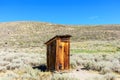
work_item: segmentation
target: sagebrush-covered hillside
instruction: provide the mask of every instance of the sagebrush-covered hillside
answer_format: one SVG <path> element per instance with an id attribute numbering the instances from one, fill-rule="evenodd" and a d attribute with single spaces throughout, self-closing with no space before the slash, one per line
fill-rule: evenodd
<path id="1" fill-rule="evenodd" d="M 25 22 L 12 22 L 0 23 L 0 47 L 20 47 L 24 48 L 31 47 L 41 47 L 41 49 L 44 45 L 44 41 L 45 42 L 51 38 L 52 37 L 56 35 L 64 34 L 68 34 L 72 35 L 72 39 L 71 37 L 72 42 L 76 42 L 90 40 L 102 40 L 106 41 L 111 40 L 116 40 L 120 39 L 120 25 L 97 25 L 91 26 L 93 25 L 88 26 L 78 25 L 63 25 L 47 23 L 39 22 L 27 22 L 23 21 Z"/>

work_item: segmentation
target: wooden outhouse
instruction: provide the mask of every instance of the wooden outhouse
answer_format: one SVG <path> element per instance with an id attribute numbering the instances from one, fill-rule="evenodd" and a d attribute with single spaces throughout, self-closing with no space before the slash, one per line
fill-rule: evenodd
<path id="1" fill-rule="evenodd" d="M 70 68 L 70 39 L 71 35 L 58 35 L 54 37 L 45 43 L 47 46 L 47 69 L 51 71 L 67 70 Z"/>

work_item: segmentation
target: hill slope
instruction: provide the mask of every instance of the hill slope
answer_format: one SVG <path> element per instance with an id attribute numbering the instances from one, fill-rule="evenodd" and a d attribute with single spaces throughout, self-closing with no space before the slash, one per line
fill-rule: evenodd
<path id="1" fill-rule="evenodd" d="M 35 22 L 9 22 L 5 23 L 0 23 L 0 47 L 15 47 L 22 48 L 35 47 L 39 47 L 43 48 L 45 42 L 51 38 L 52 37 L 56 35 L 65 34 L 69 34 L 73 36 L 71 40 L 73 41 L 71 42 L 76 42 L 90 40 L 105 40 L 103 41 L 110 40 L 119 40 L 120 38 L 120 25 L 105 25 L 89 26 L 76 26 L 60 25 L 47 23 Z"/>

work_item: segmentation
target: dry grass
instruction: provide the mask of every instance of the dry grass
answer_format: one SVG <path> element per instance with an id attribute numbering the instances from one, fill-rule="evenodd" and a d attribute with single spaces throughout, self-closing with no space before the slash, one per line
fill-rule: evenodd
<path id="1" fill-rule="evenodd" d="M 0 80 L 71 80 L 77 80 L 76 78 L 72 77 L 71 78 L 69 74 L 60 74 L 60 73 L 52 75 L 50 72 L 40 72 L 42 71 L 32 69 L 32 66 L 36 66 L 42 64 L 46 64 L 46 49 L 44 43 L 52 37 L 56 35 L 65 34 L 69 34 L 73 36 L 71 39 L 71 67 L 72 69 L 76 69 L 80 67 L 87 68 L 85 69 L 90 70 L 97 71 L 104 76 L 100 77 L 93 78 L 92 80 L 114 80 L 116 77 L 111 73 L 115 73 L 119 74 L 120 72 L 120 25 L 104 25 L 88 26 L 62 25 L 46 23 L 34 22 L 10 22 L 8 23 L 0 23 L 0 73 Z"/>
<path id="2" fill-rule="evenodd" d="M 120 53 L 116 53 L 112 54 L 113 53 L 109 54 L 75 54 L 71 56 L 71 68 L 75 68 L 73 69 L 78 68 L 81 66 L 87 70 L 93 70 L 97 71 L 101 74 L 104 74 L 114 72 L 119 74 L 120 73 L 119 69 L 120 71 L 120 59 L 119 61 L 120 57 Z"/>
<path id="3" fill-rule="evenodd" d="M 106 41 L 99 41 L 95 40 L 97 41 L 88 41 L 76 42 L 72 42 L 71 45 L 71 53 L 76 53 L 74 54 L 79 53 L 115 53 L 120 51 L 120 40 Z"/>
<path id="4" fill-rule="evenodd" d="M 46 56 L 42 54 L 37 54 L 33 53 L 29 54 L 21 52 L 17 53 L 16 53 L 11 50 L 11 53 L 10 51 L 2 52 L 4 51 L 0 52 L 0 71 L 4 71 L 5 72 L 7 70 L 13 70 L 17 68 L 17 69 L 20 68 L 25 65 L 36 66 L 38 66 L 42 64 L 46 64 L 46 60 L 45 62 L 46 58 Z"/>
<path id="5" fill-rule="evenodd" d="M 10 70 L 5 73 L 4 74 L 4 75 L 0 77 L 0 80 L 50 80 L 52 76 L 50 72 L 42 72 L 39 70 L 35 69 L 35 70 L 30 66 L 24 66 L 18 69 L 12 70 L 13 71 Z"/>
<path id="6" fill-rule="evenodd" d="M 38 47 L 41 48 L 42 51 L 40 52 L 40 50 L 35 50 L 33 49 L 33 52 L 37 52 L 41 53 L 41 52 L 45 50 L 45 46 L 44 43 L 52 37 L 56 35 L 65 34 L 69 34 L 73 36 L 71 39 L 72 42 L 88 41 L 99 40 L 105 41 L 112 40 L 119 40 L 120 38 L 120 25 L 106 25 L 88 26 L 78 26 L 72 25 L 74 26 L 62 25 L 52 24 L 48 23 L 32 22 L 10 22 L 8 23 L 0 23 L 0 39 L 1 37 L 0 44 L 0 48 L 7 47 L 20 49 L 21 47 L 22 49 L 25 48 L 26 50 L 24 51 L 28 51 L 27 49 L 38 48 Z"/>

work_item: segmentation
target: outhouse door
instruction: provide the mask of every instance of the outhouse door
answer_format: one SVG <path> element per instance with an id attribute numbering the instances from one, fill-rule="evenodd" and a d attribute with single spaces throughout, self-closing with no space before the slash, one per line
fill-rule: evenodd
<path id="1" fill-rule="evenodd" d="M 68 42 L 64 41 L 63 40 L 60 44 L 59 51 L 60 49 L 59 54 L 59 70 L 69 69 L 68 68 L 69 65 L 68 64 L 69 59 L 68 48 Z"/>

